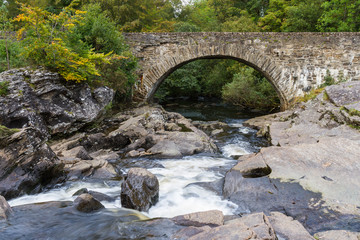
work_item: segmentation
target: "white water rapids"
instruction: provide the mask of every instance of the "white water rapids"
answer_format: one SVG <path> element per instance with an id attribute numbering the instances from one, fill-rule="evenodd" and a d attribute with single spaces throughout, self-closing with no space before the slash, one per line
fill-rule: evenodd
<path id="1" fill-rule="evenodd" d="M 202 156 L 190 156 L 179 159 L 155 160 L 148 161 L 157 161 L 165 168 L 152 168 L 147 169 L 158 177 L 160 185 L 159 202 L 144 214 L 152 218 L 157 217 L 172 217 L 187 213 L 217 209 L 222 211 L 226 215 L 235 214 L 238 205 L 224 199 L 211 189 L 206 189 L 196 183 L 211 183 L 215 181 L 220 180 L 224 177 L 224 173 L 232 167 L 236 162 L 229 156 L 247 154 L 258 150 L 253 145 L 237 136 L 239 134 L 247 134 L 253 130 L 245 127 L 241 124 L 241 120 L 233 121 L 228 124 L 238 132 L 228 141 L 220 147 L 224 157 Z M 115 202 L 101 202 L 107 208 L 121 208 L 120 197 L 121 188 L 120 184 L 116 186 L 109 186 L 106 181 L 102 182 L 92 183 L 79 181 L 68 183 L 64 186 L 34 195 L 27 195 L 8 201 L 12 207 L 25 204 L 54 201 L 72 201 L 77 197 L 72 195 L 77 191 L 82 188 L 103 193 L 116 198 Z"/>

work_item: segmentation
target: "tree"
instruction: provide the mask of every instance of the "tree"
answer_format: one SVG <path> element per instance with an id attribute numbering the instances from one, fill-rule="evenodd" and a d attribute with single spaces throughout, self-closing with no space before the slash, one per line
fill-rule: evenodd
<path id="1" fill-rule="evenodd" d="M 18 15 L 15 20 L 24 26 L 17 31 L 18 39 L 23 39 L 25 51 L 24 56 L 36 65 L 41 65 L 59 72 L 65 79 L 78 82 L 86 80 L 90 75 L 100 75 L 96 65 L 104 62 L 108 62 L 108 55 L 96 53 L 89 49 L 81 55 L 70 48 L 66 45 L 68 37 L 68 34 L 72 32 L 76 25 L 80 24 L 85 12 L 74 9 L 72 4 L 65 8 L 58 14 L 54 14 L 37 7 L 32 7 L 21 3 L 21 9 L 22 14 Z"/>
<path id="2" fill-rule="evenodd" d="M 103 11 L 120 27 L 122 31 L 129 32 L 167 31 L 172 30 L 172 26 L 174 23 L 175 14 L 181 3 L 182 2 L 179 0 L 108 0 L 90 0 L 91 3 L 99 3 Z"/>
<path id="3" fill-rule="evenodd" d="M 102 10 L 99 4 L 91 4 L 83 6 L 84 13 L 81 25 L 76 25 L 73 31 L 69 35 L 68 41 L 70 46 L 80 55 L 92 48 L 97 53 L 107 53 L 112 52 L 109 62 L 106 62 L 99 65 L 101 76 L 91 76 L 90 81 L 93 86 L 98 85 L 106 85 L 116 90 L 115 100 L 120 101 L 130 98 L 132 87 L 136 79 L 135 71 L 137 64 L 135 57 L 128 51 L 128 47 L 125 43 L 123 36 L 118 30 L 114 22 Z"/>
<path id="4" fill-rule="evenodd" d="M 10 60 L 9 47 L 9 43 L 11 36 L 12 24 L 8 16 L 8 11 L 7 6 L 9 4 L 5 1 L 3 1 L 0 8 L 0 26 L 1 36 L 3 40 L 4 38 L 5 44 L 6 57 L 7 67 L 8 71 L 10 68 Z"/>
<path id="5" fill-rule="evenodd" d="M 324 0 L 307 0 L 303 1 L 297 0 L 291 4 L 294 5 L 289 6 L 285 9 L 286 13 L 286 18 L 281 28 L 282 31 L 293 32 L 317 32 L 317 23 L 322 13 L 322 8 L 321 6 Z"/>
<path id="6" fill-rule="evenodd" d="M 288 6 L 288 1 L 284 0 L 270 0 L 269 7 L 267 11 L 266 12 L 265 16 L 259 19 L 259 25 L 264 31 L 279 32 L 282 30 L 282 26 L 286 18 L 286 12 L 285 10 Z"/>
<path id="7" fill-rule="evenodd" d="M 247 12 L 248 11 L 243 10 L 241 16 L 239 17 L 232 17 L 223 23 L 222 22 L 221 30 L 225 32 L 256 32 L 260 30 L 256 23 L 255 23 Z"/>
<path id="8" fill-rule="evenodd" d="M 223 87 L 222 92 L 223 99 L 227 102 L 240 106 L 244 108 L 255 108 L 265 110 L 274 109 L 279 106 L 279 99 L 276 92 L 271 84 L 263 77 L 253 69 L 248 67 L 244 67 L 242 71 L 234 75 L 232 82 L 227 84 Z"/>
<path id="9" fill-rule="evenodd" d="M 360 0 L 333 0 L 329 1 L 325 1 L 322 5 L 324 10 L 319 20 L 318 29 L 325 32 L 329 31 L 332 32 L 340 32 L 344 31 L 355 32 L 360 31 Z"/>

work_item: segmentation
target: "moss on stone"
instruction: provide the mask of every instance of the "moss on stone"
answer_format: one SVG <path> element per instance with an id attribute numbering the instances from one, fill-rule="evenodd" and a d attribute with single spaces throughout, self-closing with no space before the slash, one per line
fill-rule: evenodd
<path id="1" fill-rule="evenodd" d="M 2 81 L 4 82 L 0 82 L 0 96 L 3 97 L 7 95 L 9 91 L 8 89 L 9 85 L 9 82 L 7 81 Z"/>
<path id="2" fill-rule="evenodd" d="M 0 125 L 0 139 L 3 139 L 8 137 L 17 132 L 19 132 L 19 129 L 10 129 L 2 125 Z"/>

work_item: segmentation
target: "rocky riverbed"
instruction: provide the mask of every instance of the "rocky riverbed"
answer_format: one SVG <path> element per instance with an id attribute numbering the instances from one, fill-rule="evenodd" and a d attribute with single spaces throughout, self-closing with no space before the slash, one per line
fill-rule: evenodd
<path id="1" fill-rule="evenodd" d="M 234 209 L 229 216 L 218 210 L 203 211 L 167 218 L 152 219 L 135 210 L 105 208 L 102 202 L 115 202 L 116 198 L 100 192 L 80 188 L 74 195 L 75 201 L 56 201 L 10 207 L 6 201 L 25 194 L 33 194 L 59 188 L 65 183 L 74 182 L 86 179 L 90 182 L 110 184 L 119 196 L 121 184 L 121 199 L 123 205 L 146 212 L 158 201 L 159 183 L 154 175 L 143 168 L 165 168 L 160 163 L 151 159 L 179 159 L 196 154 L 217 154 L 219 150 L 213 140 L 222 136 L 230 127 L 226 123 L 191 121 L 177 113 L 165 111 L 161 106 L 140 106 L 104 119 L 104 109 L 113 99 L 113 90 L 106 88 L 91 89 L 85 84 L 77 85 L 64 82 L 55 74 L 39 70 L 35 71 L 23 69 L 0 73 L 0 80 L 9 82 L 8 95 L 0 97 L 0 124 L 10 128 L 17 128 L 16 133 L 2 136 L 0 147 L 0 194 L 6 198 L 0 197 L 0 239 L 192 239 L 360 239 L 360 197 L 359 193 L 360 153 L 360 83 L 352 82 L 331 86 L 310 102 L 299 104 L 291 110 L 248 120 L 243 124 L 259 130 L 258 134 L 267 138 L 272 146 L 261 149 L 259 153 L 249 154 L 242 152 L 234 167 L 226 173 L 224 178 L 211 183 L 200 183 L 221 195 L 224 201 L 231 201 Z M 135 168 L 125 171 L 128 164 Z"/>

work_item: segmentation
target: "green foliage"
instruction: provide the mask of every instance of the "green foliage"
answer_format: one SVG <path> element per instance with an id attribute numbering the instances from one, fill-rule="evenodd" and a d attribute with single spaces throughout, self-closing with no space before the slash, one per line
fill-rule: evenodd
<path id="1" fill-rule="evenodd" d="M 18 40 L 23 38 L 24 48 L 24 57 L 30 61 L 35 65 L 40 65 L 59 72 L 65 79 L 78 82 L 86 80 L 89 76 L 96 75 L 100 75 L 96 65 L 101 63 L 108 62 L 107 55 L 95 53 L 90 49 L 81 55 L 66 45 L 69 33 L 71 33 L 76 25 L 81 23 L 85 12 L 80 11 L 73 9 L 71 5 L 58 14 L 53 14 L 39 8 L 25 5 L 21 5 L 22 14 L 18 15 L 14 20 L 24 25 L 18 32 Z"/>
<path id="2" fill-rule="evenodd" d="M 89 78 L 92 87 L 105 85 L 117 91 L 115 97 L 116 99 L 115 104 L 123 100 L 127 100 L 131 97 L 132 87 L 136 79 L 135 71 L 137 64 L 136 58 L 128 51 L 128 47 L 125 43 L 122 34 L 117 29 L 115 24 L 101 9 L 100 4 L 92 4 L 84 6 L 85 13 L 82 20 L 82 24 L 75 27 L 69 38 L 69 43 L 79 54 L 91 48 L 95 50 L 98 53 L 113 53 L 108 59 L 109 61 L 97 65 L 101 76 L 94 75 Z"/>
<path id="3" fill-rule="evenodd" d="M 322 15 L 319 20 L 319 24 L 318 29 L 325 32 L 329 31 L 330 32 L 341 32 L 345 31 L 354 32 L 360 31 L 360 0 L 332 0 L 330 1 L 323 1 L 322 7 L 324 10 Z"/>
<path id="4" fill-rule="evenodd" d="M 240 106 L 244 108 L 268 109 L 273 109 L 279 107 L 279 100 L 277 95 L 273 87 L 265 78 L 257 76 L 254 73 L 255 70 L 251 68 L 245 68 L 239 73 L 235 74 L 232 82 L 227 84 L 223 87 L 222 92 L 223 99 L 227 102 Z"/>
<path id="5" fill-rule="evenodd" d="M 0 9 L 0 31 L 1 37 L 3 40 L 3 44 L 4 48 L 2 50 L 0 54 L 5 53 L 6 65 L 7 69 L 10 69 L 10 58 L 9 47 L 11 40 L 12 23 L 11 22 L 9 18 L 8 3 L 3 1 L 1 4 Z"/>
<path id="6" fill-rule="evenodd" d="M 223 23 L 222 24 L 222 31 L 227 32 L 256 32 L 260 30 L 260 29 L 250 16 L 247 11 L 242 11 L 240 16 L 234 16 L 229 18 Z"/>
<path id="7" fill-rule="evenodd" d="M 101 76 L 93 76 L 91 79 L 91 86 L 107 86 L 115 90 L 115 100 L 114 105 L 118 104 L 119 102 L 131 100 L 132 94 L 132 89 L 134 84 L 137 77 L 135 72 L 137 65 L 137 59 L 129 52 L 124 52 L 121 56 L 115 55 L 110 58 L 110 62 L 100 65 Z"/>
<path id="8" fill-rule="evenodd" d="M 0 82 L 0 96 L 3 97 L 7 95 L 8 93 L 9 82 L 7 81 L 4 81 Z"/>
<path id="9" fill-rule="evenodd" d="M 177 32 L 200 32 L 200 28 L 197 26 L 191 23 L 187 22 L 178 22 L 174 24 L 174 31 Z"/>
<path id="10" fill-rule="evenodd" d="M 127 32 L 137 32 L 160 31 L 167 31 L 171 30 L 174 23 L 176 9 L 180 6 L 181 2 L 180 0 L 141 0 L 89 0 L 93 3 L 99 3 L 103 11 L 105 11 L 116 24 L 121 27 L 121 30 Z"/>
<path id="11" fill-rule="evenodd" d="M 191 5 L 188 5 L 183 8 L 178 18 L 180 21 L 187 22 L 198 27 L 202 31 L 220 31 L 220 24 L 217 18 L 217 16 L 218 12 L 208 3 L 208 1 L 203 0 L 201 1 L 197 1 Z"/>
<path id="12" fill-rule="evenodd" d="M 320 88 L 325 88 L 323 87 L 329 86 L 335 84 L 335 80 L 331 75 L 329 70 L 327 70 L 327 72 L 324 78 L 324 83 L 320 85 Z"/>
<path id="13" fill-rule="evenodd" d="M 297 98 L 295 101 L 296 102 L 305 102 L 315 99 L 322 91 L 323 93 L 324 88 L 316 88 L 318 89 L 313 89 L 302 97 Z"/>
<path id="14" fill-rule="evenodd" d="M 281 26 L 282 31 L 293 32 L 317 32 L 317 23 L 322 13 L 321 5 L 323 2 L 323 0 L 306 0 L 304 1 L 296 1 L 293 6 L 289 6 L 285 9 L 286 11 L 286 18 L 284 22 L 282 28 Z"/>
<path id="15" fill-rule="evenodd" d="M 6 40 L 0 40 L 0 72 L 2 72 L 8 69 L 7 65 L 7 61 L 6 44 L 7 44 L 8 51 L 9 57 L 9 64 L 10 68 L 16 68 L 23 67 L 27 65 L 27 63 L 22 57 L 22 56 L 24 49 L 19 41 L 10 40 L 6 43 Z"/>
<path id="16" fill-rule="evenodd" d="M 182 96 L 198 96 L 201 91 L 201 87 L 200 83 L 202 75 L 198 73 L 202 71 L 202 66 L 201 61 L 194 61 L 196 62 L 191 62 L 184 66 L 178 69 L 169 76 L 161 86 L 157 94 L 156 98 L 162 98 L 169 95 L 177 97 Z"/>
<path id="17" fill-rule="evenodd" d="M 92 48 L 97 52 L 106 53 L 113 52 L 117 54 L 121 54 L 126 48 L 124 42 L 123 36 L 117 29 L 114 22 L 104 13 L 103 13 L 99 4 L 92 4 L 84 6 L 83 10 L 85 11 L 81 23 L 76 26 L 71 34 L 72 47 L 76 48 L 79 43 L 79 40 Z"/>
<path id="18" fill-rule="evenodd" d="M 283 24 L 286 18 L 286 14 L 285 10 L 288 5 L 286 0 L 271 0 L 267 11 L 265 16 L 259 19 L 259 26 L 263 29 L 261 30 L 272 32 L 277 32 L 281 31 L 282 27 Z"/>
<path id="19" fill-rule="evenodd" d="M 4 139 L 19 131 L 18 129 L 10 129 L 2 125 L 0 125 L 0 139 Z"/>

